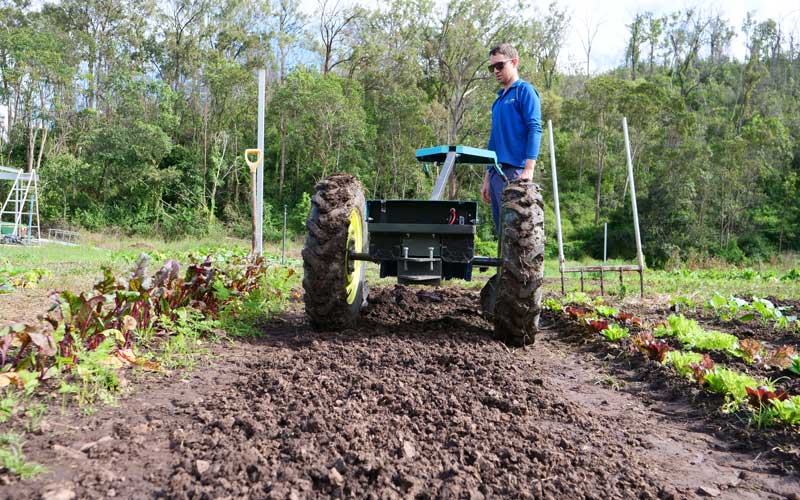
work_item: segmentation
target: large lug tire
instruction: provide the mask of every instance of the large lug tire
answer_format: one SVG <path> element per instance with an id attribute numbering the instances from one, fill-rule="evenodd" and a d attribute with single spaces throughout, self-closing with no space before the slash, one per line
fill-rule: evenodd
<path id="1" fill-rule="evenodd" d="M 521 346 L 533 343 L 537 332 L 541 307 L 544 266 L 544 246 L 545 242 L 543 201 L 537 185 L 527 180 L 510 181 L 502 193 L 500 254 L 503 261 L 494 282 L 487 283 L 487 295 L 494 295 L 494 302 L 491 315 L 495 329 L 495 336 L 510 345 Z"/>
<path id="2" fill-rule="evenodd" d="M 369 251 L 366 227 L 366 204 L 362 185 L 350 174 L 336 174 L 322 180 L 315 186 L 316 192 L 311 201 L 311 210 L 306 223 L 307 233 L 302 253 L 304 272 L 303 282 L 305 310 L 313 329 L 335 331 L 352 326 L 358 318 L 362 305 L 366 301 L 367 291 L 365 280 L 365 262 L 348 259 L 351 252 L 365 253 Z"/>

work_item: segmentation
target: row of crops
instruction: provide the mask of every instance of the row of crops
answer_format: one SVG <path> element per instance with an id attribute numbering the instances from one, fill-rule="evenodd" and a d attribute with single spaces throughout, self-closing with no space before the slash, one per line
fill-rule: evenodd
<path id="1" fill-rule="evenodd" d="M 800 385 L 800 356 L 793 345 L 770 345 L 752 338 L 741 338 L 729 333 L 705 329 L 695 320 L 680 314 L 672 314 L 664 321 L 650 324 L 633 315 L 601 303 L 592 302 L 586 296 L 578 297 L 573 294 L 562 301 L 551 299 L 545 300 L 545 307 L 575 322 L 587 335 L 596 336 L 608 342 L 618 343 L 650 360 L 656 361 L 673 370 L 678 375 L 694 382 L 707 391 L 721 395 L 724 400 L 722 411 L 740 413 L 758 428 L 776 425 L 800 425 L 800 393 L 794 393 Z M 794 327 L 795 318 L 786 314 L 768 300 L 756 298 L 746 301 L 735 298 L 725 299 L 725 306 L 718 298 L 706 305 L 727 320 L 771 322 L 777 328 Z M 737 305 L 737 314 L 731 315 L 727 304 Z M 788 318 L 788 322 L 778 322 L 777 318 Z"/>

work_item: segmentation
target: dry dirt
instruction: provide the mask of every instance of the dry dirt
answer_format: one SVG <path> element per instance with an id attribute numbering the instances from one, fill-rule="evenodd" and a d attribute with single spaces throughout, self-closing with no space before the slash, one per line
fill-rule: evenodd
<path id="1" fill-rule="evenodd" d="M 756 432 L 735 417 L 717 412 L 720 402 L 672 376 L 658 364 L 588 337 L 563 320 L 545 315 L 535 345 L 513 350 L 491 338 L 491 326 L 479 315 L 478 291 L 449 288 L 410 288 L 390 286 L 371 290 L 369 305 L 358 328 L 338 333 L 311 331 L 301 314 L 289 314 L 263 327 L 267 337 L 253 342 L 226 342 L 213 347 L 216 355 L 194 372 L 161 377 L 141 375 L 133 395 L 90 416 L 54 412 L 44 420 L 45 433 L 28 435 L 27 458 L 46 465 L 50 472 L 28 482 L 0 475 L 0 498 L 309 498 L 324 497 L 391 498 L 752 498 L 800 498 L 800 442 L 797 431 Z M 641 305 L 640 313 L 662 313 Z"/>

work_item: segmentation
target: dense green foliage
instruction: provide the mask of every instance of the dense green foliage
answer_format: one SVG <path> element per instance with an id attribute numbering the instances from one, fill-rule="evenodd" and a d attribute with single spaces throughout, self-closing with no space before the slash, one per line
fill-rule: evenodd
<path id="1" fill-rule="evenodd" d="M 536 85 L 542 96 L 544 121 L 553 121 L 567 257 L 602 256 L 603 222 L 609 222 L 609 257 L 628 258 L 635 253 L 621 120 L 625 115 L 629 124 L 645 255 L 650 265 L 661 265 L 690 255 L 717 255 L 736 263 L 800 248 L 800 97 L 800 50 L 794 33 L 786 33 L 772 20 L 748 19 L 738 31 L 722 18 L 690 9 L 662 17 L 640 12 L 630 21 L 625 66 L 601 74 L 560 72 L 558 56 L 571 22 L 557 3 L 543 13 L 524 3 L 452 0 L 440 10 L 430 0 L 390 1 L 375 10 L 322 3 L 312 19 L 300 13 L 298 0 L 226 0 L 216 3 L 192 0 L 161 2 L 94 0 L 47 2 L 37 11 L 25 0 L 0 0 L 0 103 L 10 109 L 8 140 L 0 143 L 0 164 L 42 172 L 41 216 L 48 225 L 71 224 L 94 229 L 115 226 L 133 232 L 171 235 L 204 233 L 220 222 L 241 235 L 248 231 L 250 178 L 242 157 L 245 148 L 256 146 L 257 68 L 268 68 L 265 144 L 265 236 L 279 236 L 284 204 L 288 207 L 290 230 L 300 234 L 314 183 L 334 171 L 350 171 L 363 181 L 370 197 L 426 197 L 433 183 L 414 158 L 414 148 L 450 142 L 485 147 L 496 84 L 485 68 L 490 45 L 509 40 L 521 51 L 521 75 Z M 482 173 L 478 166 L 459 169 L 448 195 L 477 200 Z M 545 137 L 537 175 L 550 201 L 550 164 Z M 746 39 L 747 54 L 741 62 L 730 56 L 734 37 Z M 482 204 L 481 238 L 492 239 L 489 210 Z M 548 238 L 548 250 L 553 256 L 556 238 Z"/>

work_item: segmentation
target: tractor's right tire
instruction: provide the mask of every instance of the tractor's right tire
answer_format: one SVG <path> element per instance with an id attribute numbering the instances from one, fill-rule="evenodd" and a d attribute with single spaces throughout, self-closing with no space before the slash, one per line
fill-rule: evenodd
<path id="1" fill-rule="evenodd" d="M 534 343 L 538 327 L 541 305 L 544 270 L 544 246 L 545 242 L 543 201 L 537 185 L 528 180 L 513 180 L 505 188 L 502 194 L 501 217 L 502 234 L 500 243 L 502 264 L 495 279 L 491 283 L 494 294 L 492 317 L 495 329 L 495 336 L 510 345 L 522 346 Z"/>
<path id="2" fill-rule="evenodd" d="M 337 331 L 352 326 L 356 321 L 367 295 L 365 279 L 365 261 L 348 259 L 351 252 L 368 253 L 368 241 L 366 227 L 366 204 L 362 185 L 350 174 L 335 174 L 324 179 L 315 186 L 316 192 L 311 201 L 311 209 L 306 223 L 307 233 L 304 247 L 302 251 L 304 274 L 303 283 L 306 314 L 315 330 Z"/>

